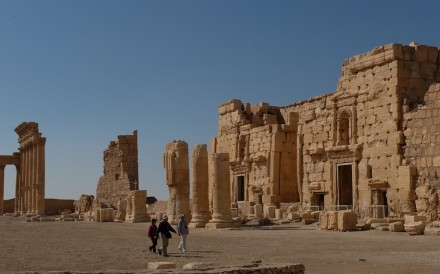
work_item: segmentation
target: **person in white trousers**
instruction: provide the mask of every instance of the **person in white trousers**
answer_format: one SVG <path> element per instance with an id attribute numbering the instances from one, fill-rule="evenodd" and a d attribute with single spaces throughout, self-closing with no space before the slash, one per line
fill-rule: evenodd
<path id="1" fill-rule="evenodd" d="M 178 248 L 181 252 L 186 252 L 186 243 L 187 235 L 189 234 L 189 230 L 187 224 L 185 220 L 185 216 L 182 214 L 180 214 L 180 219 L 177 225 L 177 232 L 181 239 Z"/>

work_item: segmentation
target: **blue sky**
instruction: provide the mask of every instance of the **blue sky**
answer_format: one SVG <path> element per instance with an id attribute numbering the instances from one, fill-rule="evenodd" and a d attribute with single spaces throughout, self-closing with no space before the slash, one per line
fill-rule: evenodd
<path id="1" fill-rule="evenodd" d="M 117 135 L 131 134 L 133 130 L 138 130 L 140 188 L 148 190 L 148 195 L 164 199 L 168 197 L 162 160 L 165 145 L 175 139 L 187 141 L 191 151 L 194 144 L 207 143 L 217 134 L 218 104 L 234 98 L 253 103 L 264 101 L 278 107 L 335 90 L 344 59 L 387 43 L 407 44 L 413 41 L 440 47 L 438 15 L 440 1 L 312 1 L 264 1 L 252 0 L 192 1 L 97 1 L 43 1 L 0 0 L 0 155 L 8 155 L 19 149 L 14 128 L 25 120 L 38 122 L 42 133 L 46 138 L 46 198 L 78 199 L 81 194 L 95 194 L 98 181 L 103 172 L 102 154 L 111 140 L 116 140 Z M 14 197 L 15 168 L 7 166 L 5 177 L 5 199 Z"/>

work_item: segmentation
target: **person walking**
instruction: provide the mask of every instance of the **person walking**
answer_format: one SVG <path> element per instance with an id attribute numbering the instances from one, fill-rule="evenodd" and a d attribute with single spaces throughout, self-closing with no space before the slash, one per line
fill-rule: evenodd
<path id="1" fill-rule="evenodd" d="M 189 234 L 189 230 L 186 222 L 185 217 L 183 214 L 180 214 L 180 219 L 177 225 L 177 232 L 180 237 L 181 240 L 179 244 L 178 249 L 182 252 L 186 252 L 186 243 L 187 235 Z"/>
<path id="2" fill-rule="evenodd" d="M 158 237 L 158 235 L 156 235 L 157 228 L 156 224 L 157 220 L 153 218 L 151 221 L 151 225 L 149 227 L 148 232 L 148 236 L 151 240 L 152 244 L 153 245 L 149 247 L 150 252 L 152 252 L 156 253 L 156 249 Z"/>
<path id="3" fill-rule="evenodd" d="M 176 232 L 169 223 L 168 221 L 168 217 L 165 215 L 160 223 L 156 232 L 156 235 L 161 237 L 162 241 L 162 252 L 164 257 L 168 257 L 169 256 L 167 251 L 168 243 L 169 245 L 169 240 L 172 236 L 171 237 L 171 232 L 176 233 Z M 161 254 L 161 252 L 159 249 L 159 254 Z"/>

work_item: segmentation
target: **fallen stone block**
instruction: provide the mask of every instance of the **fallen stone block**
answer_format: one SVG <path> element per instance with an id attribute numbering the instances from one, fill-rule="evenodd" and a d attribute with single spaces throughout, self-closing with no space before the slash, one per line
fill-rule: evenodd
<path id="1" fill-rule="evenodd" d="M 387 227 L 390 225 L 387 223 L 374 223 L 370 225 L 371 229 L 376 229 L 380 227 Z"/>
<path id="2" fill-rule="evenodd" d="M 281 219 L 283 220 L 279 220 L 278 223 L 279 224 L 289 224 L 290 222 L 291 221 L 287 220 Z"/>
<path id="3" fill-rule="evenodd" d="M 301 219 L 313 219 L 313 217 L 311 213 L 307 211 L 305 212 L 301 212 L 300 215 Z"/>
<path id="4" fill-rule="evenodd" d="M 321 215 L 320 213 L 319 220 L 319 228 L 322 230 L 326 230 L 328 226 L 328 213 L 322 213 Z"/>
<path id="5" fill-rule="evenodd" d="M 317 219 L 318 220 L 321 213 L 320 211 L 315 211 L 311 213 L 313 219 Z"/>
<path id="6" fill-rule="evenodd" d="M 100 222 L 113 222 L 114 218 L 114 210 L 111 208 L 99 208 L 101 209 L 97 209 L 97 217 L 98 215 L 97 221 Z"/>
<path id="7" fill-rule="evenodd" d="M 380 226 L 376 227 L 376 230 L 381 231 L 390 231 L 390 229 L 388 225 L 384 226 Z"/>
<path id="8" fill-rule="evenodd" d="M 434 221 L 434 222 L 427 224 L 425 228 L 424 233 L 425 235 L 434 236 L 440 236 L 440 221 Z"/>
<path id="9" fill-rule="evenodd" d="M 358 220 L 357 215 L 355 212 L 351 211 L 339 211 L 338 216 L 338 224 L 337 226 L 339 231 L 352 231 L 356 229 L 357 221 Z"/>
<path id="10" fill-rule="evenodd" d="M 296 213 L 291 213 L 293 212 L 287 214 L 287 220 L 294 221 L 300 221 L 301 219 L 300 215 Z"/>
<path id="11" fill-rule="evenodd" d="M 328 214 L 328 224 L 327 229 L 330 230 L 337 230 L 338 228 L 338 211 L 329 211 Z"/>
<path id="12" fill-rule="evenodd" d="M 303 224 L 305 225 L 309 225 L 317 222 L 317 219 L 302 219 Z"/>
<path id="13" fill-rule="evenodd" d="M 148 264 L 148 269 L 174 269 L 176 268 L 176 264 L 171 262 L 151 262 L 149 263 Z"/>
<path id="14" fill-rule="evenodd" d="M 417 222 L 416 222 L 403 225 L 405 226 L 405 231 L 410 235 L 422 235 L 424 232 L 426 224 L 426 222 L 421 221 Z"/>
<path id="15" fill-rule="evenodd" d="M 392 232 L 405 232 L 405 227 L 403 223 L 404 222 L 399 221 L 397 222 L 393 222 L 389 224 L 390 230 Z"/>
<path id="16" fill-rule="evenodd" d="M 184 265 L 183 268 L 183 270 L 191 270 L 204 271 L 214 269 L 214 263 L 210 262 L 192 262 L 194 263 L 189 263 Z"/>

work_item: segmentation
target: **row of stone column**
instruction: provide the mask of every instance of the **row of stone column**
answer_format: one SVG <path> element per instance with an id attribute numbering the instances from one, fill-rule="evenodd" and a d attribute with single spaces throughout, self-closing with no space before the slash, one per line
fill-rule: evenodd
<path id="1" fill-rule="evenodd" d="M 20 147 L 20 165 L 17 182 L 16 203 L 15 207 L 16 213 L 25 214 L 45 214 L 45 183 L 45 138 L 38 138 L 38 139 L 30 142 Z"/>
<path id="2" fill-rule="evenodd" d="M 192 158 L 192 216 L 189 216 L 190 208 L 189 201 L 189 185 L 188 146 L 186 142 L 182 141 L 174 141 L 173 143 L 167 144 L 164 156 L 164 164 L 166 171 L 167 182 L 170 194 L 167 213 L 171 222 L 176 222 L 179 215 L 183 214 L 188 216 L 187 219 L 191 220 L 189 226 L 194 228 L 198 227 L 215 228 L 227 228 L 236 226 L 232 219 L 231 211 L 229 154 L 225 153 L 215 153 L 211 155 L 211 175 L 209 172 L 209 164 L 207 148 L 205 144 L 194 146 Z M 209 190 L 210 184 L 212 188 L 212 212 L 210 211 Z M 211 178 L 211 184 L 208 182 Z"/>

